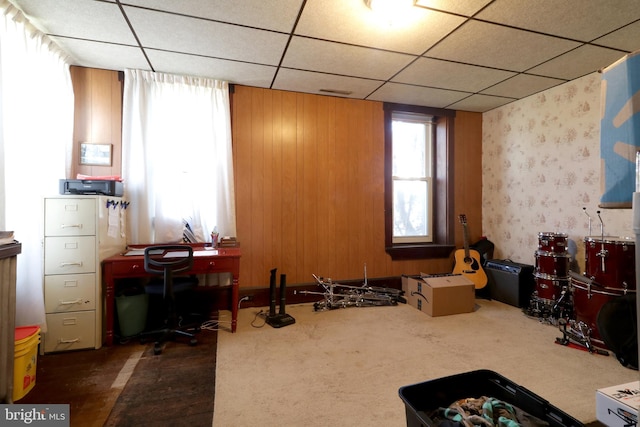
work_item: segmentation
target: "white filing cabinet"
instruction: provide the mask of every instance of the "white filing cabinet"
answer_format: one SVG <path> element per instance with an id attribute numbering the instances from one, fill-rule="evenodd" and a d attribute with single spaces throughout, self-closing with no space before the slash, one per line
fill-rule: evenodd
<path id="1" fill-rule="evenodd" d="M 105 258 L 124 251 L 126 247 L 125 224 L 126 205 L 120 197 L 75 195 L 48 197 L 44 199 L 44 294 L 47 326 L 47 330 L 44 334 L 44 353 L 101 347 L 103 340 L 103 292 L 101 282 L 101 261 Z"/>

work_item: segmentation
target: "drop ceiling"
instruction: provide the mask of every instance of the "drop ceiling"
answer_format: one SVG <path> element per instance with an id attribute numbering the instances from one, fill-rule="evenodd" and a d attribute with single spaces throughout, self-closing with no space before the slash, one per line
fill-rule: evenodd
<path id="1" fill-rule="evenodd" d="M 66 54 L 73 65 L 114 70 L 135 69 L 222 79 L 234 84 L 360 99 L 393 102 L 469 111 L 484 112 L 597 71 L 640 48 L 640 3 L 636 0 L 418 0 L 405 25 L 391 24 L 377 16 L 360 0 L 9 0 L 23 11 L 33 25 L 53 39 Z"/>

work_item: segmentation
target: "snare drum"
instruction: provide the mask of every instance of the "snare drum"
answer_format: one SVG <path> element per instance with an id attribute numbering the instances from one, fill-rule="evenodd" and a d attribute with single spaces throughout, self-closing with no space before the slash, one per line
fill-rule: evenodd
<path id="1" fill-rule="evenodd" d="M 539 244 L 538 248 L 540 251 L 556 253 L 562 253 L 566 252 L 568 235 L 563 233 L 539 232 L 538 235 Z"/>
<path id="2" fill-rule="evenodd" d="M 590 278 L 598 284 L 605 287 L 623 289 L 636 289 L 635 268 L 635 239 L 628 237 L 609 237 L 599 238 L 591 236 L 585 238 L 585 275 Z"/>
<path id="3" fill-rule="evenodd" d="M 535 256 L 535 273 L 539 275 L 547 275 L 558 278 L 564 278 L 568 276 L 570 261 L 570 256 L 566 253 L 561 254 L 552 252 L 537 250 Z"/>
<path id="4" fill-rule="evenodd" d="M 571 281 L 571 288 L 573 295 L 573 304 L 576 321 L 585 323 L 591 329 L 590 340 L 601 347 L 607 348 L 597 328 L 597 317 L 598 313 L 604 304 L 610 300 L 624 295 L 624 291 L 620 289 L 615 289 L 591 285 L 575 280 L 572 276 Z M 636 291 L 626 291 L 630 293 Z"/>

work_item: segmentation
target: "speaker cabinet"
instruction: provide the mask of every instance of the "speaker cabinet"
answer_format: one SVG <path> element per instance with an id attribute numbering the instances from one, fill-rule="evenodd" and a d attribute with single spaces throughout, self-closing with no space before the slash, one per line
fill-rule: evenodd
<path id="1" fill-rule="evenodd" d="M 530 298 L 535 286 L 535 282 L 533 274 L 534 266 L 514 262 L 510 260 L 488 260 L 484 267 L 486 271 L 488 279 L 489 293 L 491 298 L 508 304 L 517 307 L 525 307 L 529 305 Z"/>

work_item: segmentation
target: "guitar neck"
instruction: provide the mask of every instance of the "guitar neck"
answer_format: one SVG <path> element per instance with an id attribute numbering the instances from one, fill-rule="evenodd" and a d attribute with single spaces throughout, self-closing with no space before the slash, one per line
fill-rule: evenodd
<path id="1" fill-rule="evenodd" d="M 465 222 L 463 225 L 464 246 L 465 253 L 465 257 L 469 258 L 470 256 L 469 244 L 469 240 L 467 224 Z"/>

